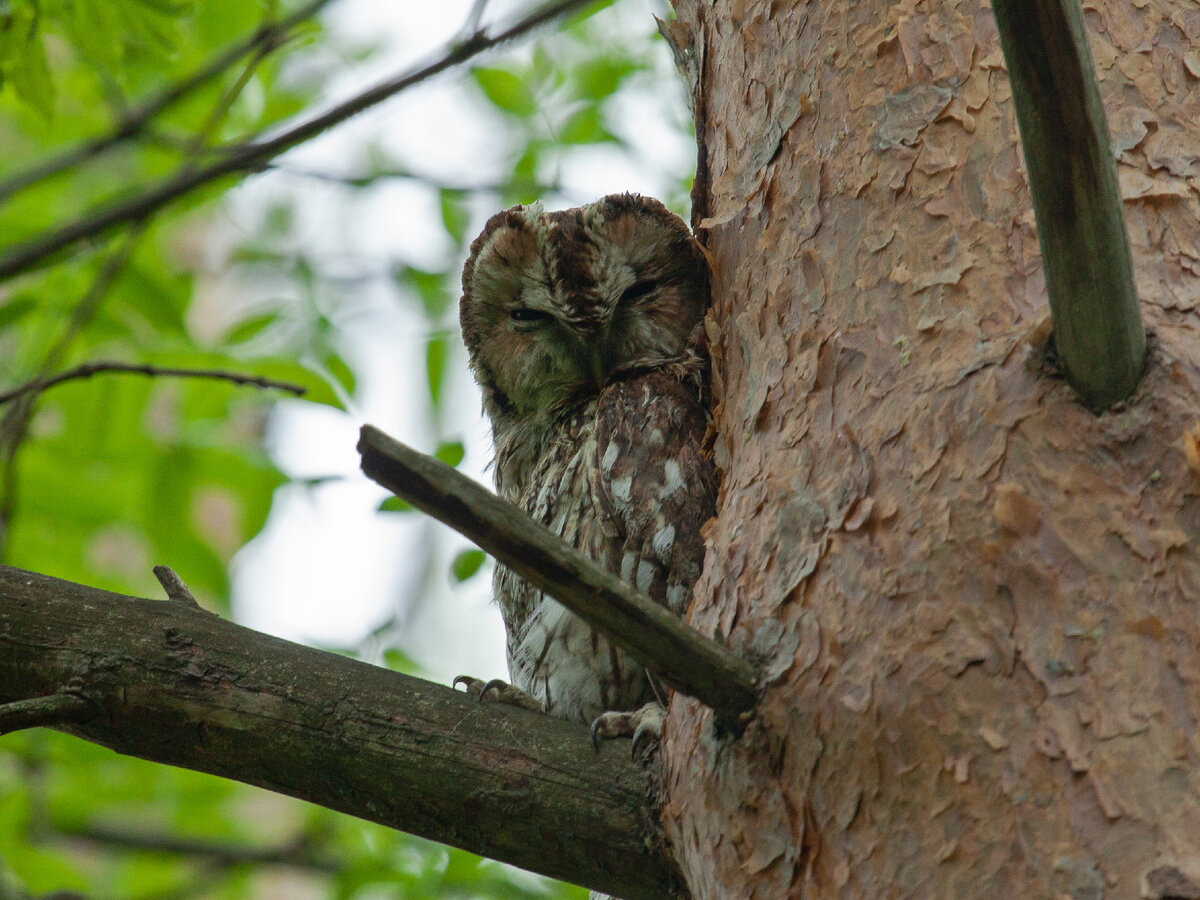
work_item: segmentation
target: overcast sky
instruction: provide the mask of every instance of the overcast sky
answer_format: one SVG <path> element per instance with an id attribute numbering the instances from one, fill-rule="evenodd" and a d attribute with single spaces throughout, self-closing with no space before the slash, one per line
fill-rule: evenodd
<path id="1" fill-rule="evenodd" d="M 410 182 L 391 182 L 365 194 L 297 175 L 270 172 L 252 179 L 233 193 L 226 217 L 225 240 L 249 231 L 273 199 L 287 195 L 297 203 L 300 239 L 354 283 L 354 313 L 339 320 L 349 341 L 342 351 L 359 376 L 356 404 L 348 414 L 295 401 L 280 401 L 269 428 L 269 449 L 278 464 L 293 478 L 344 476 L 317 489 L 288 486 L 277 492 L 266 530 L 235 557 L 234 613 L 242 623 L 290 639 L 323 646 L 354 646 L 398 612 L 397 633 L 405 651 L 436 680 L 447 682 L 457 673 L 506 678 L 501 615 L 490 599 L 490 567 L 461 585 L 452 584 L 448 564 L 468 542 L 416 513 L 380 515 L 373 512 L 386 493 L 360 475 L 355 447 L 359 425 L 368 421 L 416 448 L 431 452 L 438 439 L 429 428 L 424 352 L 428 326 L 412 304 L 397 301 L 394 284 L 376 272 L 398 258 L 416 266 L 437 267 L 450 251 L 433 190 Z M 505 156 L 496 152 L 489 118 L 464 86 L 465 68 L 397 97 L 285 157 L 292 168 L 353 172 L 362 146 L 375 141 L 412 168 L 458 184 L 500 179 Z M 603 147 L 576 154 L 561 172 L 565 194 L 550 205 L 577 204 L 616 190 L 659 194 L 690 169 L 695 147 L 667 121 L 684 99 L 661 43 L 663 84 L 658 89 L 623 98 L 616 127 L 636 143 L 634 155 Z M 325 101 L 334 102 L 431 55 L 458 32 L 471 4 L 466 0 L 392 4 L 363 0 L 337 0 L 325 10 L 325 26 L 353 40 L 378 44 L 382 49 L 367 62 L 330 80 Z M 489 431 L 457 337 L 444 406 L 452 418 L 443 437 L 462 440 L 468 453 L 460 469 L 491 487 Z M 621 0 L 603 13 L 617 30 L 644 30 L 663 6 L 646 0 Z M 503 19 L 530 5 L 495 0 L 486 7 L 488 19 Z M 401 600 L 415 595 L 421 601 L 410 609 Z M 476 229 L 491 210 L 479 208 Z"/>

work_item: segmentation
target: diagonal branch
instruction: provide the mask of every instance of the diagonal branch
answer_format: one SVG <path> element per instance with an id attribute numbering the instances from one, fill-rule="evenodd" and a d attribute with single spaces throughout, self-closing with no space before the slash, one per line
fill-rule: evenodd
<path id="1" fill-rule="evenodd" d="M 17 246 L 0 259 L 0 280 L 11 277 L 84 240 L 104 233 L 121 224 L 143 220 L 175 200 L 205 185 L 227 176 L 257 171 L 273 158 L 394 95 L 498 46 L 516 39 L 545 24 L 589 4 L 595 0 L 558 0 L 544 6 L 493 35 L 478 35 L 450 48 L 433 61 L 379 84 L 308 120 L 284 130 L 272 137 L 228 147 L 220 158 L 206 166 L 184 169 L 171 178 L 133 197 L 113 202 L 59 228 L 48 231 Z"/>
<path id="2" fill-rule="evenodd" d="M 196 369 L 165 367 L 147 364 L 135 364 L 101 360 L 81 364 L 53 376 L 33 379 L 7 391 L 0 392 L 0 406 L 20 397 L 42 393 L 52 387 L 69 381 L 85 379 L 102 373 L 115 374 L 136 374 L 153 377 L 177 377 L 219 380 L 237 384 L 284 391 L 301 397 L 307 389 L 299 385 L 259 376 L 214 369 Z"/>
<path id="3" fill-rule="evenodd" d="M 358 447 L 364 473 L 424 512 L 451 526 L 602 632 L 670 686 L 714 708 L 719 724 L 740 733 L 756 702 L 756 676 L 753 667 L 724 646 L 699 634 L 665 609 L 596 564 L 531 517 L 442 462 L 411 449 L 369 425 L 362 428 Z"/>
<path id="4" fill-rule="evenodd" d="M 58 693 L 65 686 L 90 704 L 86 719 L 43 723 L 126 754 L 239 780 L 536 871 L 635 900 L 669 897 L 679 881 L 648 798 L 654 796 L 650 773 L 622 747 L 607 744 L 595 755 L 586 728 L 527 710 L 479 702 L 449 688 L 258 633 L 180 603 L 128 597 L 0 565 L 0 704 Z"/>

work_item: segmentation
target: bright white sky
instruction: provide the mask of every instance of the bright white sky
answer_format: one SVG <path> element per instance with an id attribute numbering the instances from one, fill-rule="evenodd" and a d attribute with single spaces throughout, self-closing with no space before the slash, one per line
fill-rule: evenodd
<path id="1" fill-rule="evenodd" d="M 286 194 L 297 202 L 302 243 L 329 261 L 329 269 L 362 281 L 355 309 L 339 320 L 350 344 L 342 350 L 359 374 L 358 405 L 348 414 L 295 402 L 281 401 L 269 431 L 270 451 L 286 473 L 294 477 L 343 476 L 314 490 L 287 486 L 276 494 L 267 529 L 234 559 L 234 612 L 243 624 L 290 639 L 326 646 L 354 646 L 394 615 L 403 649 L 435 679 L 446 683 L 458 673 L 507 678 L 500 613 L 490 599 L 490 566 L 462 585 L 453 585 L 448 563 L 468 542 L 418 514 L 380 515 L 373 512 L 386 494 L 360 474 L 355 446 L 359 425 L 368 421 L 421 450 L 431 451 L 438 440 L 427 425 L 424 356 L 427 325 L 387 278 L 369 277 L 398 257 L 418 266 L 439 264 L 448 249 L 434 192 L 406 181 L 387 184 L 366 195 L 308 178 L 272 172 L 247 181 L 229 204 L 227 236 L 249 230 L 271 200 Z M 373 140 L 412 168 L 457 184 L 498 180 L 504 160 L 486 117 L 463 84 L 465 68 L 397 97 L 286 157 L 289 166 L 331 172 L 355 172 L 360 148 Z M 658 195 L 693 164 L 694 146 L 668 123 L 683 108 L 683 91 L 661 44 L 663 84 L 623 102 L 614 128 L 635 143 L 635 156 L 604 148 L 578 154 L 563 169 L 564 197 L 551 198 L 550 206 L 570 205 L 624 189 Z M 429 56 L 456 34 L 471 5 L 468 0 L 388 4 L 370 0 L 336 0 L 325 12 L 326 26 L 354 39 L 383 45 L 370 61 L 328 84 L 328 101 L 336 101 Z M 462 439 L 468 453 L 461 469 L 489 486 L 490 436 L 461 346 L 456 343 L 445 405 L 455 421 L 446 424 L 444 439 Z M 662 2 L 621 0 L 603 13 L 622 29 L 645 30 L 652 14 L 665 15 Z M 486 7 L 488 20 L 502 19 L 532 4 L 495 0 Z M 436 556 L 428 570 L 423 564 L 431 546 Z M 475 230 L 492 210 L 480 208 Z M 423 585 L 414 582 L 424 570 L 432 573 Z M 420 599 L 406 609 L 405 597 Z"/>

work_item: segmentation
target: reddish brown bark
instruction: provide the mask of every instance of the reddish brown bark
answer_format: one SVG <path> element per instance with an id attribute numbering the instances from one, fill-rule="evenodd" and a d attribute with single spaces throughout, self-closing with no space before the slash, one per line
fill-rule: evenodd
<path id="1" fill-rule="evenodd" d="M 1200 296 L 1200 14 L 1186 2 L 1084 3 L 1118 162 L 1143 311 L 1153 336 L 1149 372 L 1129 408 L 1096 418 L 1045 367 L 1048 309 L 1007 81 L 990 9 L 977 1 L 838 4 L 677 0 L 676 44 L 692 47 L 708 186 L 699 202 L 715 264 L 713 330 L 723 491 L 691 622 L 703 633 L 720 632 L 739 653 L 764 659 L 770 684 L 757 718 L 739 741 L 712 736 L 710 712 L 676 696 L 665 728 L 666 821 L 695 897 L 1200 897 L 1200 565 L 1200 476 L 1188 468 L 1180 438 L 1200 414 L 1200 339 L 1193 310 Z"/>

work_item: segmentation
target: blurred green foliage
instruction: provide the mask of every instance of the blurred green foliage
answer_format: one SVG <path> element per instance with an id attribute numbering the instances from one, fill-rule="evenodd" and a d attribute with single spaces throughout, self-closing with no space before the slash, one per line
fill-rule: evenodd
<path id="1" fill-rule="evenodd" d="M 359 898 L 582 897 L 584 892 L 315 807 L 218 778 L 143 762 L 54 732 L 37 730 L 0 737 L 0 900 L 72 891 L 94 898 L 240 898 L 262 896 Z M 214 56 L 299 7 L 295 2 L 223 0 L 0 0 L 0 250 L 80 218 L 99 202 L 128 195 L 321 103 L 325 82 L 369 57 L 372 48 L 352 44 L 311 21 L 295 27 L 281 46 L 244 56 L 103 152 L 86 152 L 62 170 L 25 186 L 14 178 L 120 126 L 140 102 L 182 82 Z M 146 596 L 160 594 L 150 568 L 160 562 L 174 566 L 204 604 L 228 614 L 231 556 L 261 530 L 284 475 L 262 445 L 275 393 L 214 380 L 98 374 L 0 405 L 0 561 L 103 588 Z M 190 194 L 145 221 L 0 284 L 0 391 L 98 359 L 249 373 L 305 386 L 306 401 L 344 410 L 354 403 L 362 375 L 346 350 L 345 324 L 360 308 L 361 279 L 329 271 L 297 212 L 299 186 L 271 193 L 256 228 L 231 240 L 221 225 L 232 184 L 226 180 Z M 502 180 L 481 185 L 469 176 L 443 184 L 376 145 L 362 146 L 354 173 L 330 177 L 351 216 L 385 184 L 397 179 L 420 185 L 434 200 L 446 249 L 439 260 L 389 259 L 381 281 L 421 316 L 426 378 L 423 391 L 438 458 L 457 466 L 465 452 L 446 400 L 447 374 L 456 360 L 458 269 L 485 212 L 555 192 L 563 162 L 580 147 L 629 148 L 612 120 L 623 91 L 653 89 L 664 59 L 648 9 L 639 5 L 636 34 L 603 3 L 561 27 L 459 76 L 478 115 L 489 119 Z M 462 582 L 480 572 L 485 555 L 470 548 L 454 555 L 448 576 Z M 403 652 L 386 646 L 373 659 L 411 671 Z M 682 172 L 669 202 L 679 208 L 687 188 Z M 230 302 L 222 295 L 248 285 L 249 302 Z M 382 510 L 410 509 L 394 498 Z"/>

